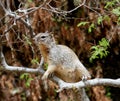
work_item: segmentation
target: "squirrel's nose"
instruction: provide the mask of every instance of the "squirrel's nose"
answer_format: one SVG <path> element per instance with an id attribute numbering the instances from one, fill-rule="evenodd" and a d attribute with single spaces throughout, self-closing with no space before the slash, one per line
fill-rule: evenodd
<path id="1" fill-rule="evenodd" d="M 35 41 L 35 37 L 33 37 L 34 42 Z"/>
<path id="2" fill-rule="evenodd" d="M 33 41 L 36 42 L 37 42 L 37 41 L 36 37 L 33 37 Z"/>

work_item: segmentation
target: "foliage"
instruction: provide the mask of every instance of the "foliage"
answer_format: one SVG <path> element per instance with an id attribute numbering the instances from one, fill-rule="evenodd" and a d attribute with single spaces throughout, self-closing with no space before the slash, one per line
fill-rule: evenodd
<path id="1" fill-rule="evenodd" d="M 78 22 L 77 27 L 83 26 L 89 23 L 90 22 L 84 21 L 83 21 L 79 23 Z"/>
<path id="2" fill-rule="evenodd" d="M 98 59 L 100 58 L 101 60 L 104 56 L 105 57 L 108 55 L 109 51 L 107 51 L 108 47 L 110 46 L 108 40 L 107 40 L 104 38 L 102 38 L 100 42 L 99 40 L 99 44 L 95 46 L 92 46 L 91 49 L 92 50 L 90 59 L 88 60 L 91 62 L 93 62 L 93 60 Z"/>
<path id="3" fill-rule="evenodd" d="M 99 16 L 97 19 L 97 23 L 98 25 L 102 24 L 102 23 L 104 20 L 110 22 L 110 17 L 107 15 L 102 15 L 104 16 Z"/>
<path id="4" fill-rule="evenodd" d="M 34 79 L 31 78 L 29 73 L 24 73 L 20 75 L 20 79 L 23 80 L 27 81 L 25 83 L 26 87 L 29 87 L 30 86 L 30 82 Z"/>
<path id="5" fill-rule="evenodd" d="M 112 7 L 116 4 L 114 3 L 118 0 L 114 0 L 110 1 L 107 1 L 105 7 L 104 8 L 106 9 L 110 7 Z"/>
<path id="6" fill-rule="evenodd" d="M 21 97 L 22 101 L 27 101 L 26 95 L 24 91 L 22 94 L 21 92 Z"/>
<path id="7" fill-rule="evenodd" d="M 88 33 L 90 33 L 94 30 L 92 29 L 95 29 L 95 24 L 93 23 L 89 26 L 88 31 Z"/>
<path id="8" fill-rule="evenodd" d="M 32 0 L 28 0 L 28 2 L 32 3 L 34 1 Z"/>
<path id="9" fill-rule="evenodd" d="M 117 24 L 120 24 L 120 7 L 116 5 L 119 4 L 120 1 L 118 0 L 110 0 L 112 1 L 107 1 L 105 7 L 103 8 L 110 10 L 109 8 L 113 9 L 112 10 L 112 13 L 116 15 L 117 17 L 118 15 Z"/>
<path id="10" fill-rule="evenodd" d="M 120 26 L 120 16 L 117 21 L 117 22 Z"/>
<path id="11" fill-rule="evenodd" d="M 101 15 L 99 18 L 98 16 L 97 23 L 99 25 L 102 23 L 103 19 L 103 17 Z"/>
<path id="12" fill-rule="evenodd" d="M 95 24 L 93 23 L 91 23 L 88 29 L 88 33 L 90 33 L 94 30 L 92 29 L 95 29 Z M 91 22 L 83 21 L 79 23 L 78 22 L 77 27 L 84 26 L 89 23 Z M 100 23 L 99 21 L 98 23 Z"/>
<path id="13" fill-rule="evenodd" d="M 47 70 L 48 66 L 48 64 L 46 63 L 44 63 L 44 69 Z"/>
<path id="14" fill-rule="evenodd" d="M 32 64 L 36 64 L 39 65 L 39 62 L 38 58 L 34 58 L 36 59 L 32 59 L 31 62 Z"/>
<path id="15" fill-rule="evenodd" d="M 106 96 L 110 98 L 111 98 L 111 94 L 110 89 L 111 91 L 110 87 L 106 87 Z"/>
<path id="16" fill-rule="evenodd" d="M 112 11 L 115 15 L 120 16 L 120 7 L 118 7 L 112 10 Z"/>
<path id="17" fill-rule="evenodd" d="M 120 7 L 118 7 L 112 10 L 112 11 L 117 17 L 118 15 L 117 23 L 120 24 Z"/>
<path id="18" fill-rule="evenodd" d="M 29 38 L 29 37 L 24 35 L 25 40 L 26 44 L 31 45 L 32 44 Z"/>
<path id="19" fill-rule="evenodd" d="M 110 17 L 107 15 L 106 15 L 102 18 L 105 20 L 109 22 L 110 22 Z"/>

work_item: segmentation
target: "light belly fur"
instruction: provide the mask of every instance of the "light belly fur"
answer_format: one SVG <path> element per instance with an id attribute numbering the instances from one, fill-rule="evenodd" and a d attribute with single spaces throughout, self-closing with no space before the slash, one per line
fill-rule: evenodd
<path id="1" fill-rule="evenodd" d="M 61 79 L 66 82 L 77 82 L 81 80 L 79 75 L 76 69 L 71 69 L 67 68 L 67 70 L 64 66 L 64 69 L 62 66 L 58 66 L 57 68 L 56 66 L 56 69 L 54 73 L 55 73 L 55 75 Z"/>

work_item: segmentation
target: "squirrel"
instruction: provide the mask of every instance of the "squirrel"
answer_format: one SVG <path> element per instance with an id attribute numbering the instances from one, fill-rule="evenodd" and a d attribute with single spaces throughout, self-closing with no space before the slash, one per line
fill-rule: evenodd
<path id="1" fill-rule="evenodd" d="M 64 45 L 62 45 L 56 44 L 55 40 L 52 34 L 51 34 L 47 32 L 43 33 L 41 33 L 37 34 L 34 38 L 35 43 L 37 44 L 40 50 L 42 56 L 40 65 L 42 65 L 43 62 L 48 64 L 48 68 L 47 69 L 43 75 L 42 78 L 43 80 L 47 80 L 50 75 L 54 73 L 54 75 L 66 82 L 73 83 L 73 82 L 77 82 L 81 80 L 86 80 L 91 78 L 90 73 L 88 71 L 80 61 L 77 56 L 73 51 L 73 50 L 68 47 Z"/>

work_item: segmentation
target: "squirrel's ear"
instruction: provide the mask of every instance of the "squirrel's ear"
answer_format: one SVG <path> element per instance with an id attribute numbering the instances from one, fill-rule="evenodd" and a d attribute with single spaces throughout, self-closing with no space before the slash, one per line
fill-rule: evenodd
<path id="1" fill-rule="evenodd" d="M 50 32 L 48 33 L 52 35 L 53 33 L 54 32 Z"/>
<path id="2" fill-rule="evenodd" d="M 54 37 L 53 32 L 49 32 L 49 34 L 53 39 Z"/>
<path id="3" fill-rule="evenodd" d="M 52 39 L 55 44 L 55 39 L 53 34 L 51 34 Z"/>
<path id="4" fill-rule="evenodd" d="M 36 38 L 36 37 L 35 35 L 33 38 L 34 42 Z"/>
<path id="5" fill-rule="evenodd" d="M 45 31 L 45 33 L 50 33 L 47 31 Z"/>
<path id="6" fill-rule="evenodd" d="M 54 35 L 52 34 L 51 35 L 54 39 Z"/>

